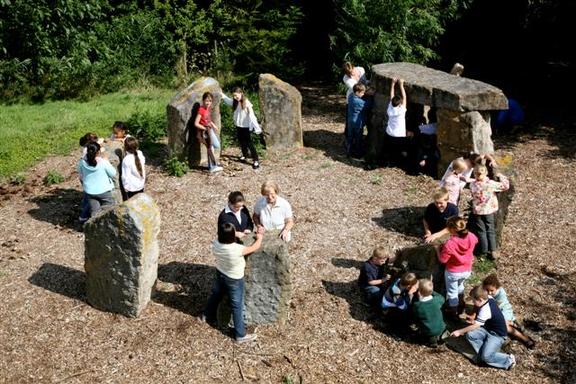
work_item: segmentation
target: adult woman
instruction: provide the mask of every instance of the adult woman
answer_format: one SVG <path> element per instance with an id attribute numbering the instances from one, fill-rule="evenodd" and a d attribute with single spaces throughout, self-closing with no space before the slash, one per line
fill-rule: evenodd
<path id="1" fill-rule="evenodd" d="M 243 194 L 239 191 L 233 191 L 228 196 L 228 203 L 218 216 L 218 228 L 219 234 L 224 223 L 230 223 L 234 225 L 236 233 L 235 234 L 237 242 L 241 243 L 241 239 L 253 231 L 254 225 L 253 221 L 245 204 L 245 200 Z"/>
<path id="2" fill-rule="evenodd" d="M 291 230 L 294 224 L 292 209 L 289 203 L 283 198 L 277 195 L 281 191 L 275 181 L 267 181 L 261 185 L 261 192 L 262 196 L 258 199 L 255 205 L 253 218 L 254 222 L 257 226 L 262 226 L 267 230 L 280 230 L 279 237 L 286 241 L 290 241 L 291 237 Z"/>
<path id="3" fill-rule="evenodd" d="M 116 170 L 107 159 L 101 157 L 101 148 L 99 144 L 95 142 L 91 142 L 86 147 L 87 152 L 85 157 L 82 158 L 78 166 L 78 172 L 83 185 L 83 189 L 87 196 L 91 210 L 92 215 L 96 214 L 101 208 L 116 204 L 111 192 L 114 188 L 114 184 L 112 180 L 116 175 Z"/>

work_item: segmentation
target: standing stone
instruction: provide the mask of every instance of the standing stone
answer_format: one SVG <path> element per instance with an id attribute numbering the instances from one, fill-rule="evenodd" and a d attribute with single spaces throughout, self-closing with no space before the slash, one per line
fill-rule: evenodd
<path id="1" fill-rule="evenodd" d="M 497 242 L 499 246 L 502 244 L 502 234 L 509 210 L 509 207 L 513 199 L 515 192 L 515 177 L 516 175 L 513 163 L 513 154 L 510 152 L 506 152 L 502 151 L 495 154 L 495 158 L 498 165 L 496 172 L 502 173 L 504 175 L 509 179 L 510 186 L 507 191 L 500 192 L 497 194 L 499 206 L 497 213 L 496 211 L 495 225 Z"/>
<path id="2" fill-rule="evenodd" d="M 301 113 L 301 108 L 302 98 L 300 92 L 294 87 L 271 74 L 261 74 L 259 77 L 259 93 L 260 107 L 263 117 L 263 130 L 266 136 L 266 140 L 267 148 L 290 148 L 303 146 L 303 137 Z"/>
<path id="3" fill-rule="evenodd" d="M 121 179 L 121 164 L 124 157 L 124 147 L 123 142 L 119 141 L 107 141 L 101 146 L 104 150 L 104 154 L 111 164 L 117 171 L 116 175 L 113 180 L 114 184 L 114 189 L 112 193 L 117 205 L 118 204 L 122 203 L 124 194 L 125 193 L 122 185 L 120 181 Z"/>
<path id="4" fill-rule="evenodd" d="M 434 284 L 434 290 L 438 292 L 443 292 L 444 286 L 444 269 L 438 260 L 437 254 L 433 245 L 418 245 L 420 246 L 409 247 L 401 249 L 396 252 L 396 258 L 394 262 L 394 267 L 402 273 L 407 272 L 412 272 L 419 278 L 428 278 L 432 277 Z M 448 236 L 442 239 L 442 243 L 448 240 Z"/>
<path id="5" fill-rule="evenodd" d="M 151 197 L 142 193 L 113 208 L 105 210 L 88 221 L 84 226 L 85 240 L 85 262 L 87 298 L 89 303 L 100 310 L 109 311 L 131 317 L 137 317 L 149 302 L 157 274 L 159 250 L 157 238 L 160 227 L 160 210 Z"/>
<path id="6" fill-rule="evenodd" d="M 181 161 L 188 160 L 190 167 L 196 167 L 203 163 L 207 163 L 207 156 L 205 146 L 200 144 L 196 137 L 196 129 L 191 118 L 192 109 L 196 103 L 202 104 L 202 95 L 206 92 L 211 92 L 213 96 L 212 115 L 211 113 L 212 120 L 219 128 L 221 127 L 220 104 L 222 90 L 217 80 L 209 77 L 202 77 L 195 81 L 185 89 L 174 96 L 170 101 L 167 108 L 169 156 L 177 156 Z M 219 150 L 214 150 L 217 160 L 219 156 Z"/>

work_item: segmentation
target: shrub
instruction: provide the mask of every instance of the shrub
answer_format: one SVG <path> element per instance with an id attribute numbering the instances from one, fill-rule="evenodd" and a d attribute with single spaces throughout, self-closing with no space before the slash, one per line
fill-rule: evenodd
<path id="1" fill-rule="evenodd" d="M 145 111 L 138 111 L 131 116 L 126 122 L 130 133 L 139 139 L 144 142 L 155 142 L 162 137 L 166 135 L 166 117 L 163 111 L 153 111 L 147 110 Z"/>
<path id="2" fill-rule="evenodd" d="M 167 173 L 171 176 L 181 177 L 188 172 L 189 168 L 185 162 L 178 160 L 177 156 L 173 156 L 164 162 L 164 166 Z"/>
<path id="3" fill-rule="evenodd" d="M 54 170 L 50 170 L 44 178 L 42 183 L 46 186 L 50 186 L 56 184 L 62 183 L 65 179 L 58 171 Z"/>

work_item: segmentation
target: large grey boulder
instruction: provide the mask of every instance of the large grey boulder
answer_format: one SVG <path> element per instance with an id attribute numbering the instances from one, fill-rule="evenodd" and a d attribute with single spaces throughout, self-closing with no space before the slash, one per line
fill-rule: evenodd
<path id="1" fill-rule="evenodd" d="M 85 262 L 87 298 L 89 303 L 99 309 L 137 318 L 150 300 L 153 286 L 157 276 L 159 250 L 157 238 L 160 227 L 160 210 L 151 197 L 143 193 L 135 196 L 121 204 L 103 211 L 88 221 L 84 226 L 85 240 Z"/>
<path id="2" fill-rule="evenodd" d="M 259 93 L 260 109 L 263 118 L 262 120 L 263 130 L 266 136 L 266 140 L 267 148 L 291 148 L 303 146 L 303 138 L 301 112 L 301 108 L 302 98 L 300 92 L 294 87 L 271 74 L 261 74 L 259 77 Z"/>
<path id="3" fill-rule="evenodd" d="M 202 95 L 206 92 L 211 92 L 213 96 L 212 115 L 211 113 L 212 120 L 219 128 L 221 127 L 220 104 L 222 90 L 217 80 L 210 77 L 201 77 L 195 81 L 185 89 L 176 94 L 170 101 L 167 107 L 167 115 L 168 125 L 167 130 L 168 136 L 169 156 L 176 156 L 182 161 L 187 159 L 190 166 L 195 167 L 203 163 L 207 162 L 207 158 L 205 146 L 200 144 L 196 138 L 196 129 L 191 118 L 192 109 L 196 103 L 202 104 Z M 219 158 L 219 151 L 215 150 L 215 156 Z"/>

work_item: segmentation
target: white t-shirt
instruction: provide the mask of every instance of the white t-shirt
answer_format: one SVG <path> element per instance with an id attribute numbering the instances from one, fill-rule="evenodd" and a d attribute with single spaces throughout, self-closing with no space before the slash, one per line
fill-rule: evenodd
<path id="1" fill-rule="evenodd" d="M 135 161 L 135 156 L 130 153 L 126 153 L 126 155 L 123 159 L 121 168 L 122 172 L 121 178 L 124 189 L 129 192 L 136 192 L 141 190 L 144 188 L 146 176 L 145 167 L 145 160 L 144 156 L 140 150 L 138 150 L 137 153 L 141 163 L 142 169 L 142 176 L 138 171 Z"/>
<path id="2" fill-rule="evenodd" d="M 359 73 L 359 81 L 357 81 L 353 78 L 347 75 L 343 75 L 343 81 L 347 88 L 346 99 L 347 103 L 349 98 L 352 93 L 353 93 L 353 89 L 354 85 L 360 82 L 365 84 L 367 82 L 366 80 L 365 73 L 365 69 L 362 67 L 357 66 L 357 67 L 353 68 Z"/>
<path id="3" fill-rule="evenodd" d="M 245 246 L 237 243 L 223 244 L 214 239 L 212 246 L 212 250 L 217 262 L 216 268 L 222 273 L 232 279 L 240 279 L 244 277 L 245 266 L 246 264 L 244 256 L 242 254 Z"/>
<path id="4" fill-rule="evenodd" d="M 405 115 L 407 110 L 405 106 L 401 104 L 397 107 L 393 107 L 391 102 L 390 102 L 387 109 L 388 121 L 387 125 L 386 132 L 389 136 L 396 137 L 406 137 L 406 128 Z"/>
<path id="5" fill-rule="evenodd" d="M 233 112 L 233 118 L 235 126 L 242 128 L 246 128 L 250 129 L 256 133 L 261 132 L 261 128 L 258 122 L 254 112 L 252 103 L 246 99 L 245 102 L 245 107 L 243 110 L 240 101 L 236 108 Z M 233 99 L 222 93 L 222 99 L 227 106 L 233 107 L 234 103 Z"/>
<path id="6" fill-rule="evenodd" d="M 289 219 L 293 217 L 292 209 L 289 203 L 284 198 L 277 196 L 275 205 L 273 207 L 267 203 L 266 197 L 261 196 L 257 201 L 254 207 L 254 213 L 258 215 L 261 223 L 266 230 L 281 230 L 284 228 L 286 219 Z M 286 240 L 290 242 L 291 236 L 290 232 Z"/>

